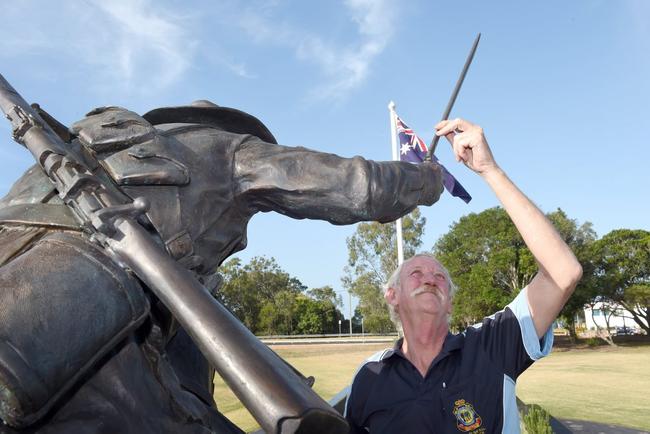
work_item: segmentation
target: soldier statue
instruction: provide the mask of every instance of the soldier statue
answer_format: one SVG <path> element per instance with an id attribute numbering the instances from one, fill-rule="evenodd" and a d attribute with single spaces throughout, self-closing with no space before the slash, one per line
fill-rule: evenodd
<path id="1" fill-rule="evenodd" d="M 201 352 L 166 307 L 133 272 L 102 247 L 95 236 L 84 229 L 39 164 L 27 170 L 0 202 L 0 412 L 3 417 L 2 434 L 27 433 L 236 433 L 243 432 L 218 411 L 212 396 L 212 371 Z M 246 113 L 202 100 L 187 106 L 155 109 L 141 116 L 120 107 L 97 108 L 68 129 L 39 109 L 39 113 L 65 143 L 67 151 L 127 202 L 143 197 L 150 206 L 136 219 L 177 264 L 188 270 L 214 295 L 219 291 L 218 266 L 229 256 L 247 247 L 246 224 L 255 213 L 275 211 L 293 218 L 322 219 L 338 225 L 367 221 L 390 222 L 420 205 L 432 205 L 442 192 L 441 169 L 436 163 L 373 162 L 359 157 L 345 158 L 300 147 L 281 147 L 261 121 Z M 265 397 L 271 406 L 274 397 Z"/>

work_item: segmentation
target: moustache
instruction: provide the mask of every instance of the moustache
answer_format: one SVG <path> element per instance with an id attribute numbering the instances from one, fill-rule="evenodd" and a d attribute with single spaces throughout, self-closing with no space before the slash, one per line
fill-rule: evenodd
<path id="1" fill-rule="evenodd" d="M 421 294 L 426 293 L 431 293 L 435 295 L 443 301 L 446 299 L 446 295 L 442 289 L 436 285 L 422 285 L 414 290 L 410 295 L 411 297 L 415 297 Z"/>

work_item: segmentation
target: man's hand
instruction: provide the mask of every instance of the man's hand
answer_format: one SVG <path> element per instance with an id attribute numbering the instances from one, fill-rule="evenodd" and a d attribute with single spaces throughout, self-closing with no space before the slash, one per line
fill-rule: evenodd
<path id="1" fill-rule="evenodd" d="M 461 161 L 468 167 L 475 172 L 481 175 L 498 168 L 487 142 L 481 127 L 465 120 L 457 118 L 452 120 L 443 120 L 435 126 L 436 131 L 436 135 L 440 136 L 444 135 L 451 144 L 457 161 Z"/>
<path id="2" fill-rule="evenodd" d="M 539 272 L 529 284 L 527 293 L 531 316 L 539 338 L 543 336 L 556 318 L 580 279 L 582 271 L 581 266 L 565 242 L 542 212 L 526 197 L 497 165 L 480 127 L 462 119 L 441 121 L 436 127 L 436 135 L 445 135 L 452 145 L 456 158 L 481 176 L 493 190 L 512 220 L 539 265 Z"/>

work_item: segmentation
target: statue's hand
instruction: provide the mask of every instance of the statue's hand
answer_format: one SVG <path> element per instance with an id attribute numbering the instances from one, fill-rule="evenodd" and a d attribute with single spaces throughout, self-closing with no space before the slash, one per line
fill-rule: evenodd
<path id="1" fill-rule="evenodd" d="M 481 127 L 465 120 L 457 118 L 452 120 L 446 120 L 442 121 L 435 126 L 436 131 L 436 135 L 440 136 L 444 135 L 451 144 L 457 161 L 462 161 L 465 165 L 478 174 L 483 175 L 498 168 Z"/>

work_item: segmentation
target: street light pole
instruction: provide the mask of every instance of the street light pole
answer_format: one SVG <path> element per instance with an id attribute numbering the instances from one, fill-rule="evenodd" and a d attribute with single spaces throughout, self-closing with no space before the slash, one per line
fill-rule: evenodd
<path id="1" fill-rule="evenodd" d="M 339 318 L 338 322 L 339 328 L 339 337 L 341 337 L 341 321 Z"/>
<path id="2" fill-rule="evenodd" d="M 351 337 L 352 335 L 352 313 L 351 296 L 351 292 L 352 291 L 348 290 L 349 300 L 349 322 L 350 328 L 349 333 Z"/>
<path id="3" fill-rule="evenodd" d="M 363 329 L 363 317 L 361 317 L 361 337 L 364 338 L 365 338 L 365 333 Z"/>

